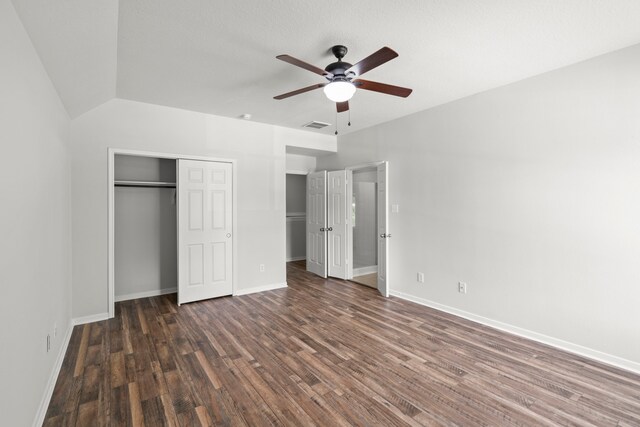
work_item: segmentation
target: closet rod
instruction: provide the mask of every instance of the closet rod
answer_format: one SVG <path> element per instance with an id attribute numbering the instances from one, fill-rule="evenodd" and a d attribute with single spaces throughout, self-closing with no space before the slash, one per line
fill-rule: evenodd
<path id="1" fill-rule="evenodd" d="M 115 181 L 113 186 L 130 187 L 138 187 L 161 188 L 176 188 L 176 182 L 159 182 L 137 181 Z"/>

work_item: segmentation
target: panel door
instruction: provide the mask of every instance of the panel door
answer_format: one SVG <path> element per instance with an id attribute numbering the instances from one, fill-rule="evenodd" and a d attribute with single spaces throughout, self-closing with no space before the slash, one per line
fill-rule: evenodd
<path id="1" fill-rule="evenodd" d="M 327 236 L 325 231 L 327 227 L 326 218 L 326 191 L 327 171 L 321 171 L 307 174 L 307 222 L 306 226 L 307 240 L 307 254 L 306 265 L 308 271 L 325 278 L 327 277 L 327 265 L 326 260 Z"/>
<path id="2" fill-rule="evenodd" d="M 179 159 L 177 176 L 178 210 L 178 304 L 233 294 L 233 281 L 232 194 L 233 188 L 231 163 L 188 160 Z"/>
<path id="3" fill-rule="evenodd" d="M 327 255 L 328 259 L 328 276 L 346 279 L 347 275 L 348 252 L 347 251 L 347 225 L 348 221 L 347 196 L 347 172 L 346 170 L 328 172 L 327 176 L 328 184 L 327 229 L 328 251 Z"/>
<path id="4" fill-rule="evenodd" d="M 388 231 L 388 163 L 384 162 L 377 167 L 378 200 L 377 204 L 378 218 L 377 228 L 378 234 L 378 278 L 377 285 L 379 293 L 388 298 L 389 294 L 388 262 L 389 246 L 389 238 L 391 237 Z"/>

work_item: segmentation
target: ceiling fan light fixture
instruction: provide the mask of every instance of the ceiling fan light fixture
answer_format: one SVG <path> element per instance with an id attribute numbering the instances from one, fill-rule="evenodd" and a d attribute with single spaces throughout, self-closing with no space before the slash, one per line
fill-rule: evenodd
<path id="1" fill-rule="evenodd" d="M 354 84 L 346 80 L 335 80 L 324 86 L 323 90 L 328 99 L 334 102 L 344 102 L 350 100 L 354 94 L 356 90 L 356 88 Z"/>

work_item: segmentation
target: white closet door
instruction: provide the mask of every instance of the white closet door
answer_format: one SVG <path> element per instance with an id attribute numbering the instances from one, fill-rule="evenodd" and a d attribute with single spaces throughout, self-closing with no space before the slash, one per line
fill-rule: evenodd
<path id="1" fill-rule="evenodd" d="M 325 278 L 327 277 L 326 249 L 327 248 L 326 221 L 326 189 L 327 171 L 322 171 L 307 174 L 307 223 L 306 227 L 307 239 L 307 244 L 306 265 L 308 271 Z"/>
<path id="2" fill-rule="evenodd" d="M 377 170 L 378 199 L 377 205 L 378 215 L 377 232 L 378 230 L 378 278 L 377 285 L 379 293 L 388 298 L 389 294 L 388 263 L 389 243 L 390 234 L 388 234 L 388 172 L 387 161 L 382 164 L 378 165 Z"/>
<path id="3" fill-rule="evenodd" d="M 232 243 L 232 187 L 232 163 L 185 160 L 178 159 L 178 180 L 177 178 L 178 205 L 178 304 L 228 295 L 232 295 Z"/>
<path id="4" fill-rule="evenodd" d="M 347 205 L 347 170 L 336 171 L 328 172 L 328 212 L 327 223 L 328 227 L 326 232 L 328 241 L 328 275 L 332 277 L 343 279 L 347 279 L 347 224 L 348 220 L 347 216 L 348 212 Z"/>

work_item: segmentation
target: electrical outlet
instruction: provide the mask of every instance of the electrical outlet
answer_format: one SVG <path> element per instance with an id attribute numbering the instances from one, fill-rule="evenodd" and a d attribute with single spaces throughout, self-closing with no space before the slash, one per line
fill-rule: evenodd
<path id="1" fill-rule="evenodd" d="M 461 293 L 466 294 L 467 292 L 467 284 L 464 282 L 458 282 L 458 292 Z"/>
<path id="2" fill-rule="evenodd" d="M 50 334 L 47 334 L 46 343 L 46 349 L 47 353 L 49 352 L 51 347 L 51 343 Z"/>
<path id="3" fill-rule="evenodd" d="M 260 264 L 259 267 L 260 272 L 264 272 L 265 270 L 265 266 L 264 264 Z"/>
<path id="4" fill-rule="evenodd" d="M 420 283 L 424 283 L 424 273 L 420 272 L 418 272 L 417 275 L 417 281 Z"/>

